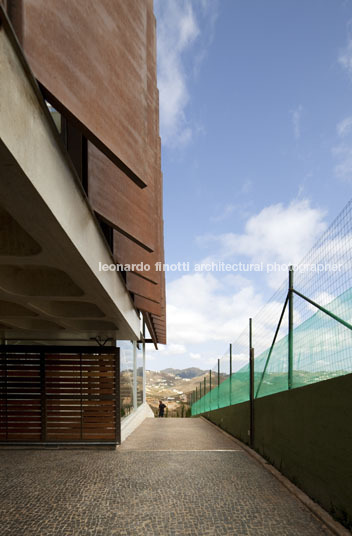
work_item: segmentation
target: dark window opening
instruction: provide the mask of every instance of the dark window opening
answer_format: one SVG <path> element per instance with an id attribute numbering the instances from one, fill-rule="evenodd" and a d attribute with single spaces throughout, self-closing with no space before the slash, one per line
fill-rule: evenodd
<path id="1" fill-rule="evenodd" d="M 110 250 L 112 254 L 113 252 L 113 229 L 110 225 L 100 218 L 98 216 L 98 220 L 102 231 L 108 244 Z"/>
<path id="2" fill-rule="evenodd" d="M 86 137 L 82 135 L 82 178 L 81 176 L 82 185 L 87 196 L 88 196 L 88 141 Z"/>
<path id="3" fill-rule="evenodd" d="M 75 126 L 61 113 L 56 109 L 46 100 L 46 103 L 64 145 L 69 155 L 86 194 L 88 195 L 88 142 L 86 138 L 79 129 Z"/>

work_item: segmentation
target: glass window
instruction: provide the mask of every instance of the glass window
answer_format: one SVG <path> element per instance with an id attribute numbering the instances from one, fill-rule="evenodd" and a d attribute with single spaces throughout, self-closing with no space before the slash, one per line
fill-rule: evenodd
<path id="1" fill-rule="evenodd" d="M 127 417 L 133 410 L 133 344 L 129 341 L 118 341 L 117 345 L 120 349 L 120 386 L 121 408 L 121 418 Z"/>
<path id="2" fill-rule="evenodd" d="M 141 342 L 138 349 L 138 345 L 137 348 L 137 406 L 140 406 L 143 402 L 143 346 Z"/>
<path id="3" fill-rule="evenodd" d="M 49 103 L 46 100 L 46 104 L 51 115 L 53 119 L 59 133 L 61 134 L 62 132 L 62 117 L 60 113 Z"/>

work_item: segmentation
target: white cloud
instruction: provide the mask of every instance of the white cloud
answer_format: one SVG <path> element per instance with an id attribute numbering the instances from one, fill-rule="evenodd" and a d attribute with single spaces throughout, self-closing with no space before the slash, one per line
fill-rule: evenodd
<path id="1" fill-rule="evenodd" d="M 338 145 L 332 149 L 332 153 L 335 158 L 336 162 L 334 170 L 335 175 L 338 179 L 347 180 L 352 180 L 352 115 L 337 123 L 336 129 L 338 135 L 341 139 Z"/>
<path id="2" fill-rule="evenodd" d="M 340 179 L 348 181 L 352 179 L 352 148 L 348 143 L 343 143 L 333 148 L 332 152 L 337 161 L 334 170 L 335 176 Z"/>
<path id="3" fill-rule="evenodd" d="M 302 105 L 299 105 L 296 109 L 291 112 L 292 126 L 293 126 L 294 136 L 297 141 L 300 138 L 301 134 L 301 122 L 303 109 Z"/>
<path id="4" fill-rule="evenodd" d="M 273 300 L 266 304 L 261 289 L 257 290 L 249 273 L 221 273 L 197 272 L 183 275 L 167 285 L 168 354 L 165 349 L 160 357 L 170 355 L 184 359 L 198 360 L 202 369 L 208 364 L 212 367 L 216 365 L 219 347 L 224 351 L 228 342 L 233 341 L 234 371 L 248 361 L 248 334 L 242 331 L 248 326 L 248 317 L 254 317 L 256 324 L 256 356 L 271 344 L 284 302 L 284 291 Z M 243 234 L 230 233 L 203 237 L 200 241 L 212 250 L 211 260 L 227 260 L 227 262 L 275 262 L 287 264 L 300 262 L 326 227 L 323 210 L 311 207 L 308 200 L 296 200 L 287 205 L 277 204 L 269 206 L 247 219 Z M 278 281 L 273 276 L 265 281 L 277 289 Z M 295 311 L 295 323 L 301 322 L 300 310 Z M 287 327 L 287 317 L 284 318 L 282 331 L 280 337 L 284 334 Z M 339 245 L 335 243 L 334 252 Z M 260 310 L 260 317 L 256 316 Z M 281 272 L 281 281 L 284 276 Z M 261 284 L 265 283 L 264 277 Z"/>
<path id="5" fill-rule="evenodd" d="M 248 334 L 245 330 L 249 317 L 255 316 L 261 310 L 260 321 L 256 326 L 256 349 L 260 353 L 270 345 L 283 305 L 283 301 L 272 301 L 264 306 L 264 301 L 260 292 L 256 292 L 253 286 L 248 284 L 236 292 L 212 274 L 198 273 L 185 275 L 169 284 L 167 289 L 168 299 L 167 313 L 168 331 L 168 338 L 171 344 L 175 341 L 183 341 L 187 347 L 191 346 L 193 350 L 188 352 L 188 358 L 202 362 L 201 367 L 216 366 L 216 359 L 220 356 L 217 349 L 220 342 L 222 351 L 226 346 L 227 341 L 234 341 L 233 370 L 236 370 L 248 362 Z M 295 322 L 300 320 L 296 313 Z"/>
<path id="6" fill-rule="evenodd" d="M 188 85 L 188 72 L 186 65 L 187 54 L 192 51 L 192 62 L 199 62 L 199 53 L 194 51 L 195 44 L 199 41 L 202 49 L 200 56 L 204 57 L 206 47 L 209 43 L 202 37 L 215 22 L 214 16 L 216 3 L 210 3 L 204 0 L 199 4 L 200 10 L 197 5 L 189 0 L 174 1 L 170 0 L 156 0 L 155 7 L 157 22 L 158 79 L 158 84 L 160 95 L 160 127 L 162 140 L 165 145 L 175 146 L 187 143 L 192 138 L 192 128 L 187 120 L 186 109 L 190 96 Z"/>
<path id="7" fill-rule="evenodd" d="M 246 179 L 242 185 L 241 189 L 241 193 L 246 195 L 247 194 L 251 192 L 253 188 L 253 181 L 249 179 Z"/>
<path id="8" fill-rule="evenodd" d="M 240 234 L 232 233 L 217 235 L 209 235 L 199 238 L 200 242 L 212 246 L 217 245 L 217 252 L 212 257 L 223 260 L 231 258 L 246 257 L 255 263 L 283 263 L 287 264 L 298 263 L 312 246 L 321 233 L 327 228 L 324 221 L 325 211 L 311 207 L 309 200 L 295 200 L 286 207 L 281 203 L 266 207 L 257 214 L 249 218 L 246 223 L 244 233 Z"/>
<path id="9" fill-rule="evenodd" d="M 341 52 L 339 56 L 338 60 L 341 65 L 351 77 L 352 75 L 352 39 L 350 35 L 346 46 Z"/>
<path id="10" fill-rule="evenodd" d="M 236 291 L 231 289 L 218 278 L 209 273 L 195 273 L 185 275 L 170 283 L 167 288 L 168 303 L 167 308 L 168 330 L 168 338 L 170 342 L 181 341 L 186 344 L 201 343 L 212 341 L 229 341 L 236 337 L 247 323 L 250 315 L 262 306 L 261 297 L 255 293 L 253 286 L 249 284 Z"/>
<path id="11" fill-rule="evenodd" d="M 336 128 L 339 137 L 344 137 L 351 132 L 352 126 L 352 116 L 349 116 L 343 120 L 338 123 Z"/>
<path id="12" fill-rule="evenodd" d="M 218 215 L 209 217 L 211 218 L 209 219 L 214 222 L 218 222 L 226 220 L 235 211 L 237 207 L 235 204 L 226 204 L 225 206 Z"/>
<path id="13" fill-rule="evenodd" d="M 185 109 L 189 99 L 185 70 L 182 60 L 182 56 L 192 45 L 199 35 L 199 29 L 195 17 L 192 6 L 189 2 L 167 2 L 163 0 L 156 3 L 158 39 L 158 84 L 160 95 L 160 128 L 163 142 L 170 145 L 187 142 L 191 136 L 191 130 L 187 123 L 185 115 Z"/>
<path id="14" fill-rule="evenodd" d="M 159 350 L 163 353 L 164 356 L 177 355 L 181 354 L 186 352 L 186 348 L 183 344 L 175 343 L 170 343 L 172 344 L 164 345 L 160 346 Z"/>
<path id="15" fill-rule="evenodd" d="M 322 306 L 326 306 L 331 302 L 333 301 L 335 297 L 334 295 L 327 292 L 318 292 L 312 297 L 313 301 Z M 317 308 L 311 304 L 307 302 L 307 307 L 310 311 L 317 312 Z"/>
<path id="16" fill-rule="evenodd" d="M 340 179 L 347 180 L 352 180 L 352 159 L 351 136 L 347 142 L 345 138 L 352 132 L 352 115 L 337 123 L 337 132 L 339 137 L 344 139 L 342 142 L 331 150 L 336 159 L 337 163 L 334 169 L 335 176 Z M 352 21 L 350 21 L 348 25 L 348 35 L 347 44 L 343 50 L 340 53 L 338 60 L 340 64 L 347 73 L 352 81 Z"/>
<path id="17" fill-rule="evenodd" d="M 215 223 L 222 222 L 229 219 L 232 214 L 236 213 L 236 216 L 244 220 L 249 217 L 253 204 L 252 200 L 247 201 L 245 200 L 236 204 L 228 203 L 221 207 L 215 207 L 216 213 L 215 215 L 210 217 L 210 221 Z M 240 193 L 244 193 L 242 189 Z"/>
<path id="18" fill-rule="evenodd" d="M 235 372 L 241 368 L 248 363 L 248 354 L 240 353 L 242 354 L 234 354 L 232 357 L 232 362 L 233 364 L 232 368 L 234 372 Z"/>
<path id="19" fill-rule="evenodd" d="M 187 349 L 185 345 L 178 342 L 174 343 L 170 341 L 170 344 L 164 345 L 158 345 L 158 351 L 148 345 L 146 354 L 147 362 L 156 360 L 161 357 L 166 358 L 170 357 L 174 358 L 177 356 L 185 355 L 187 353 Z"/>

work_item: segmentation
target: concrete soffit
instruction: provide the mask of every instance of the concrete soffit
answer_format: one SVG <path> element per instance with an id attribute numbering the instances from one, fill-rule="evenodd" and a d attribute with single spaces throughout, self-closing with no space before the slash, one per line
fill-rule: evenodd
<path id="1" fill-rule="evenodd" d="M 63 147 L 49 112 L 4 11 L 0 3 L 0 240 L 0 340 L 75 342 L 93 340 L 98 337 L 104 340 L 126 339 L 137 340 L 140 335 L 140 320 L 120 273 L 99 271 L 99 262 L 109 264 L 114 262 L 71 163 Z"/>

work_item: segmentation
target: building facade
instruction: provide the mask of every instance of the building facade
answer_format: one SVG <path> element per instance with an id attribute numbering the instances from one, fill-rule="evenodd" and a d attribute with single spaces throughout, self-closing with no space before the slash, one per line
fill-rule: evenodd
<path id="1" fill-rule="evenodd" d="M 164 273 L 156 268 L 156 263 L 164 263 L 162 189 L 156 69 L 156 32 L 152 0 L 49 0 L 0 0 L 0 271 L 1 405 L 0 442 L 120 441 L 120 417 L 127 418 L 146 401 L 143 393 L 146 343 L 166 343 L 165 294 Z"/>

